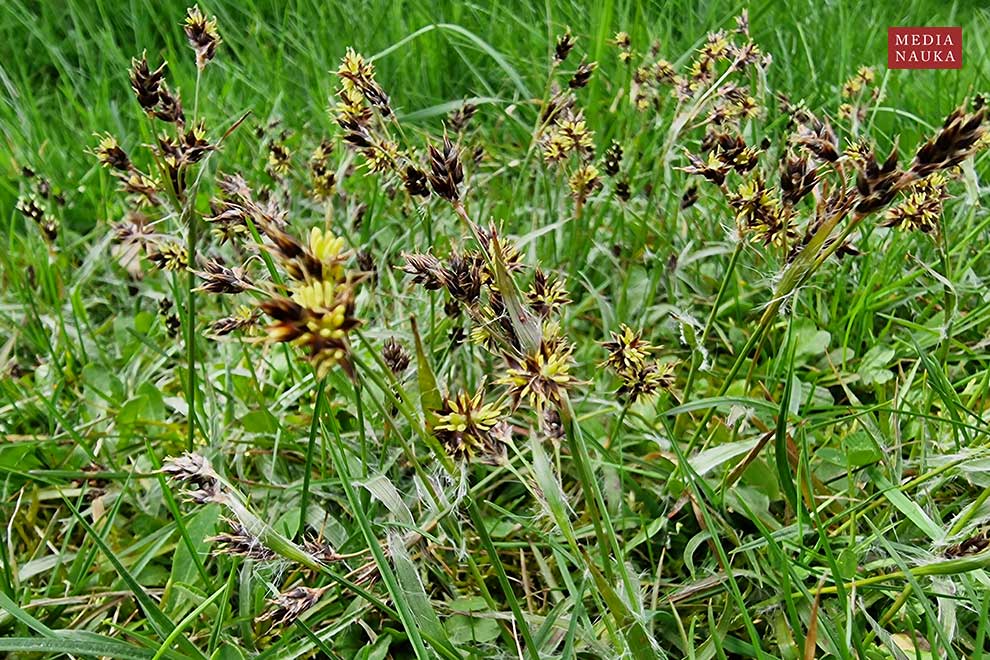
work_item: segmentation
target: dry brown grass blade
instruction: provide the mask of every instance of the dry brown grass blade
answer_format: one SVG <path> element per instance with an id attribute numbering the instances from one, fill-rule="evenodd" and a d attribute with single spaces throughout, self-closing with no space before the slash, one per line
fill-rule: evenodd
<path id="1" fill-rule="evenodd" d="M 803 656 L 805 660 L 814 660 L 817 645 L 818 618 L 821 589 L 824 580 L 820 580 L 816 592 L 815 598 L 811 609 L 807 636 L 806 634 Z"/>

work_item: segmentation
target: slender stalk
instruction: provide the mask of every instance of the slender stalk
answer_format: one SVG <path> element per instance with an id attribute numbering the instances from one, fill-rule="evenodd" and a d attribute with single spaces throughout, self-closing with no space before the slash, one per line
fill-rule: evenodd
<path id="1" fill-rule="evenodd" d="M 947 367 L 948 357 L 952 334 L 952 326 L 956 305 L 956 294 L 951 283 L 951 275 L 949 253 L 944 222 L 938 229 L 937 247 L 943 276 L 945 280 L 943 284 L 944 325 L 937 359 L 945 370 Z"/>
<path id="2" fill-rule="evenodd" d="M 296 535 L 297 539 L 301 539 L 305 531 L 309 498 L 309 494 L 312 472 L 312 466 L 317 429 L 322 410 L 322 405 L 326 384 L 326 378 L 319 378 L 316 393 L 313 416 L 311 422 L 307 447 L 302 489 L 300 500 L 300 508 L 299 525 Z"/>
<path id="3" fill-rule="evenodd" d="M 196 406 L 196 374 L 195 369 L 196 353 L 196 276 L 194 272 L 198 237 L 197 232 L 198 226 L 195 215 L 196 196 L 194 191 L 192 195 L 186 195 L 182 215 L 187 223 L 187 306 L 186 315 L 187 387 L 186 397 L 188 410 L 187 451 L 193 452 L 195 444 Z M 195 87 L 193 122 L 198 115 L 198 101 L 202 70 L 197 67 L 197 75 Z"/>
<path id="4" fill-rule="evenodd" d="M 598 541 L 606 578 L 614 582 L 614 575 L 609 558 L 609 551 L 616 564 L 628 598 L 632 599 L 635 593 L 624 559 L 624 554 L 618 542 L 618 537 L 610 518 L 604 498 L 591 466 L 591 459 L 585 443 L 575 420 L 574 412 L 569 399 L 565 396 L 559 412 L 565 429 L 569 446 L 578 471 L 579 480 L 589 509 L 589 513 Z"/>

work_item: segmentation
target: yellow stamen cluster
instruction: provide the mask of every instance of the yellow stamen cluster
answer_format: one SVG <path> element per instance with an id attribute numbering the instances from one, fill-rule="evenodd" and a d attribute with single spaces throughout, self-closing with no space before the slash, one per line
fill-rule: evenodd
<path id="1" fill-rule="evenodd" d="M 872 84 L 875 80 L 875 74 L 872 68 L 863 66 L 859 69 L 857 73 L 843 84 L 842 91 L 842 96 L 846 98 L 851 98 L 857 95 Z"/>
<path id="2" fill-rule="evenodd" d="M 768 245 L 779 247 L 794 243 L 797 237 L 797 233 L 790 216 L 782 207 L 779 200 L 767 186 L 762 178 L 757 176 L 742 183 L 736 192 L 728 195 L 729 204 L 736 212 L 737 225 L 741 234 L 751 233 L 754 240 L 759 240 Z"/>
<path id="3" fill-rule="evenodd" d="M 894 226 L 907 231 L 919 230 L 926 233 L 932 233 L 938 230 L 943 208 L 943 202 L 947 195 L 946 191 L 947 179 L 942 173 L 936 173 L 914 184 L 903 201 L 887 211 L 883 226 Z"/>
<path id="4" fill-rule="evenodd" d="M 584 201 L 590 193 L 597 189 L 600 184 L 600 175 L 597 167 L 591 164 L 585 164 L 574 171 L 569 180 L 569 184 L 572 194 L 577 200 Z"/>
<path id="5" fill-rule="evenodd" d="M 502 434 L 496 432 L 502 423 L 503 411 L 499 405 L 483 402 L 483 388 L 479 388 L 472 396 L 463 391 L 452 398 L 446 398 L 443 407 L 438 413 L 433 429 L 435 435 L 449 453 L 458 459 L 483 458 L 497 454 L 502 440 Z"/>
<path id="6" fill-rule="evenodd" d="M 357 85 L 359 81 L 372 81 L 375 77 L 375 68 L 373 64 L 369 62 L 360 54 L 348 47 L 342 60 L 338 68 L 337 73 L 341 80 L 342 88 L 346 91 L 359 91 Z"/>
<path id="7" fill-rule="evenodd" d="M 508 387 L 515 407 L 525 398 L 533 408 L 542 409 L 546 403 L 560 404 L 563 392 L 577 382 L 570 373 L 573 346 L 560 339 L 555 337 L 545 337 L 536 351 L 526 356 L 508 369 L 505 375 L 498 382 Z"/>
<path id="8" fill-rule="evenodd" d="M 601 366 L 611 368 L 619 377 L 622 383 L 617 393 L 633 402 L 639 399 L 652 397 L 660 391 L 670 389 L 674 381 L 674 364 L 657 362 L 651 355 L 659 348 L 642 339 L 642 335 L 623 323 L 619 332 L 610 332 L 611 340 L 602 344 L 609 352 L 609 356 Z"/>
<path id="9" fill-rule="evenodd" d="M 276 252 L 289 276 L 295 281 L 289 288 L 289 297 L 275 296 L 261 304 L 261 309 L 275 321 L 266 328 L 267 340 L 271 342 L 289 342 L 309 351 L 308 359 L 320 376 L 339 363 L 349 370 L 347 332 L 359 323 L 353 316 L 354 302 L 353 282 L 346 275 L 343 264 L 348 255 L 344 240 L 330 232 L 314 227 L 309 234 L 308 243 L 304 246 L 280 231 L 268 227 L 264 232 L 276 242 Z"/>
<path id="10" fill-rule="evenodd" d="M 197 67 L 201 70 L 205 68 L 206 64 L 214 58 L 218 47 L 222 41 L 217 28 L 217 20 L 215 16 L 207 19 L 197 5 L 187 10 L 187 15 L 184 25 L 184 30 L 190 45 L 196 55 Z"/>
<path id="11" fill-rule="evenodd" d="M 312 184 L 312 192 L 314 197 L 319 200 L 326 201 L 332 197 L 336 189 L 336 176 L 330 159 L 333 151 L 333 144 L 325 139 L 315 149 L 310 159 L 310 172 Z"/>
<path id="12" fill-rule="evenodd" d="M 613 340 L 603 343 L 603 347 L 609 351 L 609 356 L 602 366 L 610 367 L 618 373 L 634 371 L 643 368 L 650 356 L 651 352 L 655 351 L 657 347 L 642 339 L 641 335 L 635 331 L 629 326 L 623 323 L 620 327 L 620 332 L 609 332 Z"/>
<path id="13" fill-rule="evenodd" d="M 545 162 L 550 163 L 562 161 L 572 154 L 583 154 L 594 148 L 594 132 L 588 129 L 582 113 L 568 112 L 555 123 L 544 137 L 542 143 Z"/>

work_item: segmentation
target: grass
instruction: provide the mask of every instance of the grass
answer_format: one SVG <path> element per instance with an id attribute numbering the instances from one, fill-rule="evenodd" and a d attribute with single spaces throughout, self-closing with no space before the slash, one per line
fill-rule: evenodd
<path id="1" fill-rule="evenodd" d="M 228 658 L 356 657 L 981 658 L 987 649 L 990 365 L 987 358 L 990 219 L 983 204 L 986 155 L 964 162 L 934 232 L 906 231 L 848 213 L 796 252 L 735 236 L 735 211 L 719 187 L 683 171 L 705 129 L 673 130 L 679 110 L 672 101 L 638 112 L 630 101 L 634 67 L 622 63 L 612 36 L 626 30 L 639 63 L 653 43 L 683 72 L 711 29 L 731 29 L 742 5 L 727 3 L 368 3 L 209 3 L 224 41 L 200 75 L 183 33 L 184 3 L 69 1 L 61 7 L 15 0 L 0 7 L 0 126 L 7 149 L 1 161 L 0 428 L 0 649 L 11 657 Z M 771 141 L 760 165 L 774 193 L 789 127 L 777 92 L 831 120 L 842 140 L 866 135 L 882 158 L 897 143 L 902 168 L 951 111 L 988 88 L 988 14 L 968 3 L 836 2 L 749 4 L 752 40 L 774 58 L 764 77 L 750 70 L 742 77 L 764 110 L 739 128 L 747 145 Z M 204 221 L 219 173 L 239 172 L 257 194 L 265 187 L 287 212 L 287 233 L 304 238 L 313 226 L 333 228 L 375 274 L 357 284 L 325 273 L 337 291 L 356 292 L 345 366 L 314 368 L 301 349 L 264 341 L 260 328 L 211 340 L 209 325 L 246 304 L 278 300 L 294 259 L 255 246 L 272 243 L 273 229 L 255 215 L 235 244 L 220 247 Z M 152 65 L 167 59 L 169 89 L 180 89 L 187 116 L 201 118 L 221 148 L 190 168 L 187 191 L 165 185 L 160 227 L 201 264 L 213 254 L 246 268 L 260 289 L 233 296 L 196 292 L 199 275 L 159 270 L 144 258 L 137 277 L 121 265 L 113 229 L 129 205 L 92 153 L 104 132 L 114 135 L 139 166 L 153 167 L 146 150 L 165 125 L 144 116 L 129 87 L 128 68 L 143 50 Z M 327 110 L 340 83 L 334 73 L 348 45 L 372 59 L 398 120 L 390 129 L 425 166 L 427 143 L 441 148 L 445 127 L 460 148 L 466 176 L 461 203 L 409 195 L 393 174 L 365 175 L 364 158 L 338 143 L 329 161 L 340 190 L 328 206 L 309 196 L 308 156 L 323 137 L 343 134 Z M 597 168 L 612 140 L 624 149 L 620 171 L 587 196 L 571 194 L 567 179 L 581 160 L 547 166 L 535 137 L 555 40 L 568 27 L 579 40 L 555 78 L 564 84 L 583 56 L 599 65 L 576 96 L 593 137 Z M 513 405 L 523 356 L 552 334 L 523 297 L 538 267 L 563 284 L 571 301 L 551 314 L 574 351 L 563 391 Z M 955 71 L 886 71 L 888 25 L 963 25 L 965 66 Z M 470 256 L 487 279 L 478 298 L 451 316 L 449 286 L 427 291 L 403 271 L 406 253 L 432 253 L 448 262 L 452 252 Z M 641 359 L 668 377 L 656 396 L 631 401 L 614 369 L 601 367 L 622 324 L 660 348 Z M 863 66 L 874 67 L 879 98 L 864 97 L 858 127 L 840 118 L 841 86 Z M 491 414 L 466 461 L 449 426 L 459 405 Z M 57 224 L 48 239 L 15 205 L 34 193 Z M 495 336 L 516 345 L 488 351 L 467 336 L 495 309 Z M 394 373 L 380 349 L 393 336 L 412 364 Z M 192 449 L 213 467 L 195 474 L 176 468 L 174 458 Z M 288 175 L 271 176 L 271 143 L 291 150 Z M 521 265 L 479 233 L 491 219 Z M 478 111 L 460 132 L 451 116 L 467 99 Z M 851 238 L 860 254 L 837 257 L 838 236 Z M 508 444 L 495 440 L 496 419 L 512 426 Z M 228 554 L 214 536 L 241 533 Z M 484 462 L 493 442 L 505 458 Z M 800 234 L 813 209 L 805 199 Z M 680 204 L 695 184 L 697 202 Z"/>

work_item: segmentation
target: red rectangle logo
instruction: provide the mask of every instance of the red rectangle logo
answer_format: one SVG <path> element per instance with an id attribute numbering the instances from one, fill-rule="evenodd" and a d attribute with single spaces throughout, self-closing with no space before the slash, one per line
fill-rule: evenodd
<path id="1" fill-rule="evenodd" d="M 960 69 L 962 65 L 962 27 L 888 27 L 888 69 Z"/>

